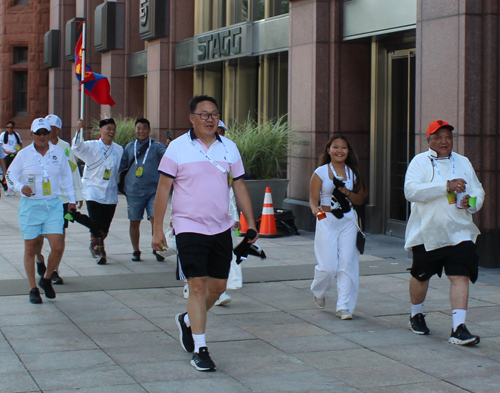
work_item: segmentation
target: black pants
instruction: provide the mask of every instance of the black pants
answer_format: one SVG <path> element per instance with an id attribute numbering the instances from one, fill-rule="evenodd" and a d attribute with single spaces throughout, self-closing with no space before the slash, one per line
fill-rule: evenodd
<path id="1" fill-rule="evenodd" d="M 110 226 L 115 213 L 116 208 L 116 204 L 103 204 L 93 201 L 86 201 L 87 209 L 90 217 L 96 229 L 102 231 L 105 236 L 109 231 Z"/>

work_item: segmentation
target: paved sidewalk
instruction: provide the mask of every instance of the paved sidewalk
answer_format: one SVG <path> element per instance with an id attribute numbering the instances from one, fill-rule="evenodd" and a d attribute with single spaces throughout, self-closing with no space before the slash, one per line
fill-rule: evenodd
<path id="1" fill-rule="evenodd" d="M 269 257 L 262 261 L 253 257 L 244 262 L 244 288 L 229 292 L 234 299 L 228 306 L 212 308 L 209 315 L 207 336 L 210 351 L 218 369 L 217 373 L 199 373 L 189 365 L 190 356 L 181 349 L 173 316 L 185 308 L 181 285 L 175 280 L 175 263 L 172 257 L 160 264 L 150 252 L 150 225 L 143 221 L 141 244 L 144 262 L 132 262 L 125 199 L 121 197 L 106 248 L 109 256 L 109 265 L 98 266 L 89 254 L 87 230 L 77 224 L 70 224 L 61 272 L 66 284 L 56 287 L 57 299 L 35 306 L 28 302 L 28 287 L 23 266 L 23 245 L 17 225 L 18 196 L 1 196 L 0 209 L 0 392 L 77 392 L 81 393 L 206 392 L 494 392 L 500 392 L 500 303 L 499 270 L 481 270 L 479 282 L 472 286 L 467 326 L 482 337 L 481 345 L 472 348 L 453 346 L 447 343 L 451 327 L 447 279 L 433 279 L 425 307 L 431 336 L 413 335 L 407 328 L 409 310 L 408 287 L 410 259 L 402 247 L 403 240 L 379 235 L 369 235 L 365 255 L 361 256 L 361 284 L 358 305 L 352 321 L 342 321 L 335 317 L 335 291 L 330 291 L 325 310 L 315 308 L 309 288 L 314 270 L 313 233 L 302 232 L 300 236 L 258 240 Z"/>

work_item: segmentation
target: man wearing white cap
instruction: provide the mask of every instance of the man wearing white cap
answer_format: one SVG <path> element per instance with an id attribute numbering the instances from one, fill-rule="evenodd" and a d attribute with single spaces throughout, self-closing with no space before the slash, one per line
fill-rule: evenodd
<path id="1" fill-rule="evenodd" d="M 51 132 L 49 135 L 49 139 L 51 143 L 62 148 L 68 158 L 72 173 L 76 200 L 78 204 L 78 208 L 81 208 L 83 202 L 82 185 L 81 178 L 76 159 L 72 151 L 69 143 L 59 138 L 59 134 L 62 127 L 62 121 L 56 114 L 50 114 L 45 118 L 49 123 L 51 127 Z M 43 242 L 43 236 L 39 236 L 38 240 L 36 260 L 37 271 L 39 275 L 43 277 L 46 269 L 42 252 Z M 68 212 L 69 198 L 65 195 L 63 187 L 61 185 L 61 194 L 59 197 L 63 204 L 63 216 Z M 63 284 L 63 280 L 59 274 L 59 264 L 52 274 L 51 279 L 53 284 Z M 65 238 L 65 230 L 68 226 L 68 220 L 64 219 L 64 229 L 63 234 Z M 65 245 L 63 242 L 63 252 Z"/>
<path id="2" fill-rule="evenodd" d="M 39 284 L 44 291 L 47 298 L 52 299 L 56 297 L 51 281 L 51 276 L 54 270 L 61 260 L 64 248 L 63 227 L 64 222 L 63 213 L 63 204 L 59 198 L 61 194 L 60 183 L 69 200 L 69 209 L 76 209 L 75 193 L 70 165 L 63 149 L 52 144 L 49 140 L 51 126 L 45 118 L 36 118 L 31 125 L 31 136 L 33 144 L 20 151 L 16 156 L 9 168 L 6 175 L 9 188 L 21 193 L 22 198 L 19 204 L 18 215 L 20 231 L 25 243 L 24 265 L 31 290 L 29 294 L 30 303 L 42 303 L 39 290 L 36 285 L 35 274 L 35 258 L 38 235 L 44 235 L 48 239 L 51 249 L 48 259 L 48 265 L 44 276 L 40 279 Z"/>

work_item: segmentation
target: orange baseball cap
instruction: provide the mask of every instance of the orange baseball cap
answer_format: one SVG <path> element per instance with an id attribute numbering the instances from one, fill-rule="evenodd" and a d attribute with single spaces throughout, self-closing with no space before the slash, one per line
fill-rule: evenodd
<path id="1" fill-rule="evenodd" d="M 427 130 L 427 137 L 434 133 L 439 129 L 443 127 L 447 128 L 451 131 L 455 130 L 454 129 L 454 127 L 450 125 L 450 124 L 443 120 L 436 120 L 432 122 L 431 122 Z"/>

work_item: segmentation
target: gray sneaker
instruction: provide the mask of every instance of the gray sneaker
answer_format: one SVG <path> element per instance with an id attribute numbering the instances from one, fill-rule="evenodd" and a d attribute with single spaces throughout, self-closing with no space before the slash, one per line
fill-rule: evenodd
<path id="1" fill-rule="evenodd" d="M 315 296 L 313 296 L 313 299 L 317 307 L 321 309 L 324 309 L 325 305 L 325 298 L 319 298 Z"/>

